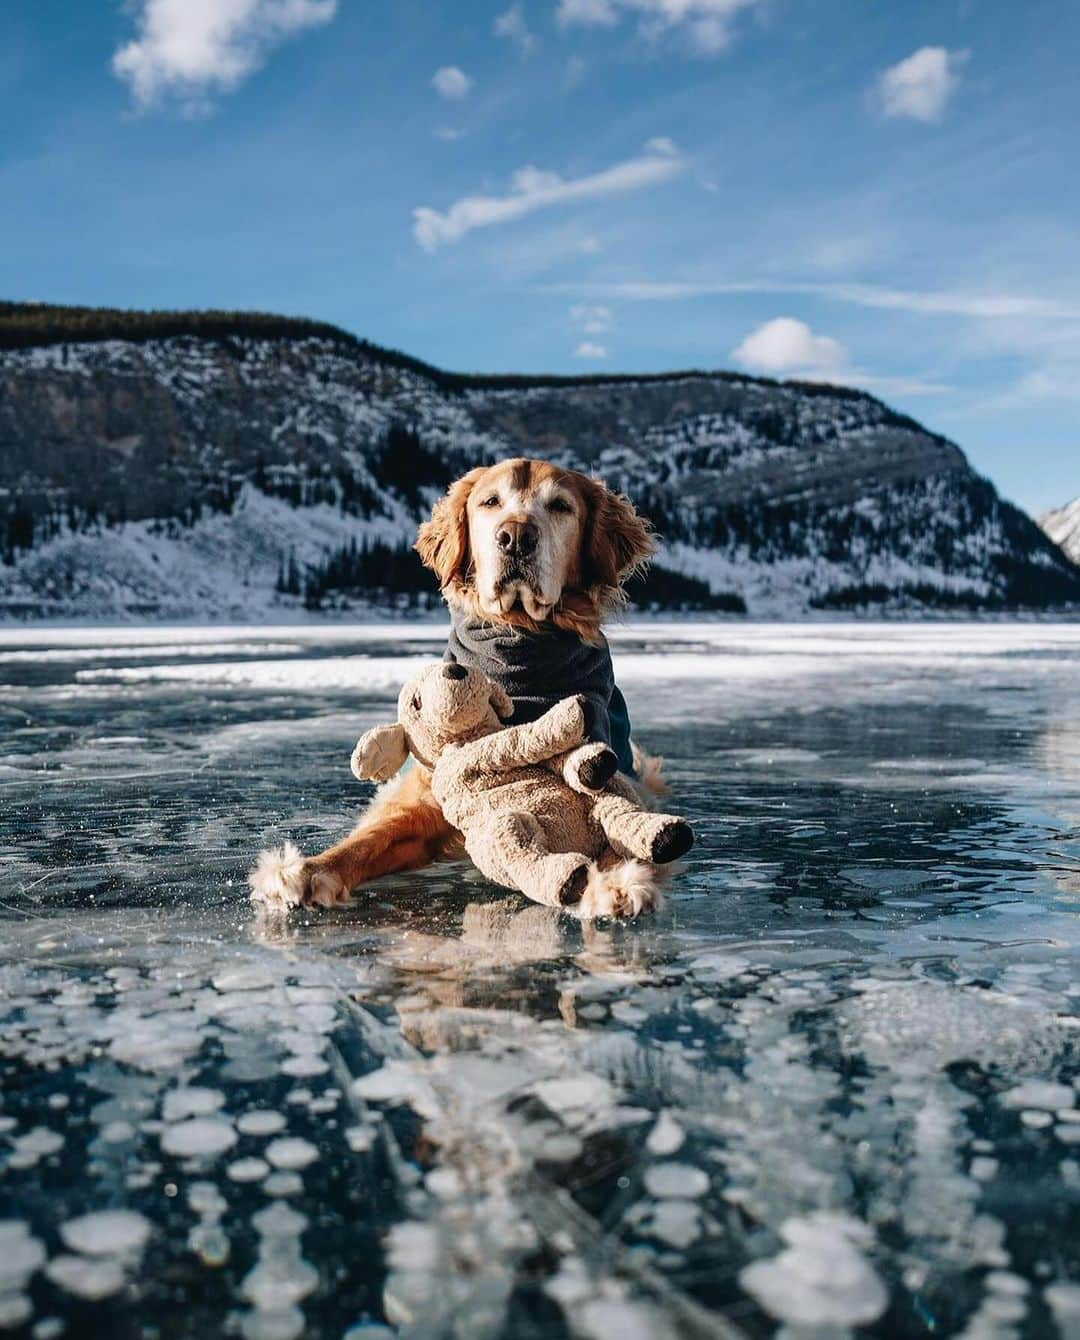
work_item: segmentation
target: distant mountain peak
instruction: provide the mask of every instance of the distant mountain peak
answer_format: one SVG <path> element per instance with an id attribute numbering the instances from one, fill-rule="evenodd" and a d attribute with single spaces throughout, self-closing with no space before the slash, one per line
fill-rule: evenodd
<path id="1" fill-rule="evenodd" d="M 1038 524 L 1054 543 L 1060 546 L 1073 562 L 1080 565 L 1080 495 L 1063 506 L 1043 513 L 1036 518 Z"/>

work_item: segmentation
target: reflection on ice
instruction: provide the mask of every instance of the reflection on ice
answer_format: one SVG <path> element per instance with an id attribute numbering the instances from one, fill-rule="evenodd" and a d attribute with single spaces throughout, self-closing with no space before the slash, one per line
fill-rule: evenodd
<path id="1" fill-rule="evenodd" d="M 41 1340 L 53 1334 L 304 1336 L 770 1336 L 1076 1336 L 1080 1327 L 1080 1005 L 1075 898 L 1080 879 L 1080 775 L 1072 761 L 1080 629 L 1043 625 L 779 630 L 718 624 L 626 628 L 615 654 L 639 734 L 666 757 L 678 804 L 694 818 L 700 844 L 660 918 L 630 927 L 580 924 L 491 888 L 460 864 L 380 883 L 340 912 L 259 918 L 244 899 L 243 872 L 257 847 L 288 835 L 310 849 L 340 834 L 363 793 L 347 772 L 352 740 L 383 715 L 406 658 L 437 653 L 439 629 L 83 630 L 0 639 L 0 917 L 0 1327 Z"/>

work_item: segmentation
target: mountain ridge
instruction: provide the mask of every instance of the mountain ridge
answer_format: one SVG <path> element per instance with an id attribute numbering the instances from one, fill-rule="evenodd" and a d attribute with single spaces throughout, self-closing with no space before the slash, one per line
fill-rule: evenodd
<path id="1" fill-rule="evenodd" d="M 1053 542 L 1057 544 L 1074 563 L 1080 564 L 1080 495 L 1062 506 L 1042 513 L 1036 519 L 1037 523 Z"/>
<path id="2" fill-rule="evenodd" d="M 1080 573 L 1031 521 L 973 472 L 959 447 L 863 391 L 718 372 L 557 376 L 450 373 L 321 323 L 260 313 L 161 313 L 0 303 L 0 611 L 14 617 L 275 617 L 296 605 L 422 603 L 432 596 L 431 578 L 407 560 L 385 562 L 393 584 L 372 589 L 372 544 L 405 553 L 421 516 L 450 480 L 480 461 L 526 453 L 603 475 L 651 516 L 664 538 L 657 579 L 640 600 L 774 615 L 818 609 L 1003 609 L 1080 602 Z"/>

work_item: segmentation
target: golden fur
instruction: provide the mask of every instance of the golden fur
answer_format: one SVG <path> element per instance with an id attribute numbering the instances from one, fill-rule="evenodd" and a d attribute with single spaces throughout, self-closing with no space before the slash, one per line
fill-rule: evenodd
<path id="1" fill-rule="evenodd" d="M 543 461 L 520 458 L 474 469 L 452 484 L 419 530 L 416 549 L 424 563 L 434 572 L 447 602 L 487 619 L 537 630 L 548 621 L 595 644 L 605 618 L 623 605 L 623 583 L 646 563 L 655 548 L 649 525 L 626 498 L 608 489 L 600 480 Z M 418 765 L 379 790 L 350 834 L 318 855 L 303 860 L 294 847 L 263 855 L 251 876 L 253 890 L 279 889 L 285 902 L 322 907 L 345 901 L 352 890 L 380 876 L 421 867 L 437 859 L 463 852 L 462 836 L 448 823 L 431 791 L 431 770 Z M 499 521 L 512 532 L 529 523 L 536 528 L 538 551 L 547 555 L 542 591 L 525 591 L 509 609 L 493 604 L 477 577 L 496 562 L 486 505 L 494 496 L 499 498 Z M 659 762 L 634 754 L 647 791 L 660 794 Z M 628 879 L 630 904 L 638 902 L 637 885 Z"/>

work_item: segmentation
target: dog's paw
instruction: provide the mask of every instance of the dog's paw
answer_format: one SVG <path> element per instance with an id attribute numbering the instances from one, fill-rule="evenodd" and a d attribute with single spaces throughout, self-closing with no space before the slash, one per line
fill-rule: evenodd
<path id="1" fill-rule="evenodd" d="M 646 863 L 635 860 L 628 860 L 608 869 L 596 869 L 576 909 L 577 915 L 582 919 L 594 919 L 604 917 L 625 920 L 658 910 L 662 903 L 661 889 L 655 871 Z"/>
<path id="2" fill-rule="evenodd" d="M 295 907 L 332 906 L 347 900 L 348 892 L 340 878 L 331 870 L 304 859 L 296 845 L 287 841 L 282 847 L 261 852 L 249 876 L 252 900 L 271 908 L 286 909 Z"/>

